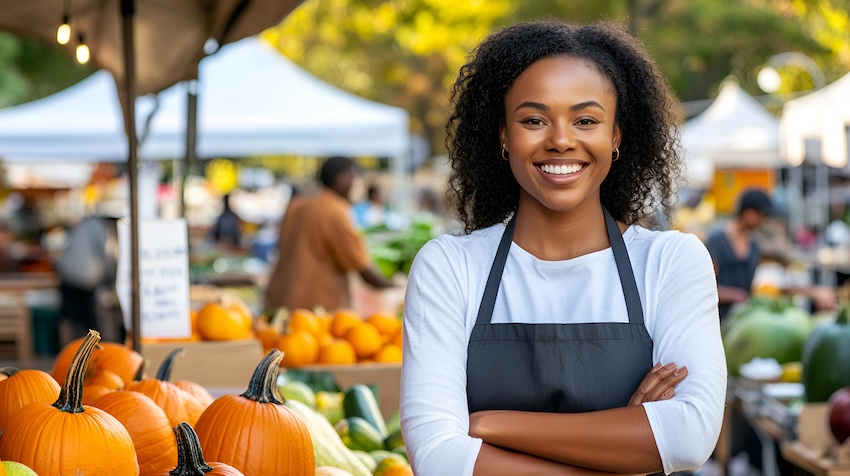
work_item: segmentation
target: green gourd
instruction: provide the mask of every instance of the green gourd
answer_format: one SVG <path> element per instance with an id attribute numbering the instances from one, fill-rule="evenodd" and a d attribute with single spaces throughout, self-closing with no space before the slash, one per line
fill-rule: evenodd
<path id="1" fill-rule="evenodd" d="M 843 306 L 834 322 L 820 325 L 812 333 L 805 345 L 802 358 L 803 367 L 802 380 L 805 390 L 806 400 L 810 402 L 825 402 L 837 390 L 846 386 L 850 386 L 850 304 Z"/>

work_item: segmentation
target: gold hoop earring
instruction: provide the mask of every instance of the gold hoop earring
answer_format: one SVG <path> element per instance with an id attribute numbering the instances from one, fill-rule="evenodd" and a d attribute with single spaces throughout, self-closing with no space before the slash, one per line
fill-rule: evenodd
<path id="1" fill-rule="evenodd" d="M 509 157 L 506 156 L 506 146 L 504 143 L 501 152 L 501 156 L 504 161 L 508 161 L 509 163 Z"/>
<path id="2" fill-rule="evenodd" d="M 612 161 L 612 162 L 616 162 L 620 157 L 620 153 L 618 149 L 616 147 L 614 150 L 613 148 Z"/>

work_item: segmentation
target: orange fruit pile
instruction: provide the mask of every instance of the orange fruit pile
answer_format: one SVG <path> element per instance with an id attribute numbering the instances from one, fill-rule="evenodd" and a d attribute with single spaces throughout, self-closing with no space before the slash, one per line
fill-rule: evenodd
<path id="1" fill-rule="evenodd" d="M 373 362 L 400 362 L 402 357 L 401 337 L 402 333 L 402 324 L 400 319 L 390 314 L 375 314 L 365 319 L 355 311 L 348 309 L 340 309 L 330 314 L 317 314 L 305 309 L 295 309 L 291 313 L 287 332 L 280 337 L 276 347 L 285 353 L 282 365 L 289 367 L 295 367 L 314 364 L 337 365 Z"/>

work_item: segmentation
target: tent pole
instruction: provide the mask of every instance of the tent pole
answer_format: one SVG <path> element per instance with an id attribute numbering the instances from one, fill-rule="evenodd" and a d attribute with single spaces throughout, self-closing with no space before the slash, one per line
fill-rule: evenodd
<path id="1" fill-rule="evenodd" d="M 123 39 L 123 53 L 125 73 L 125 85 L 126 105 L 124 114 L 128 140 L 128 175 L 130 198 L 131 242 L 131 299 L 132 349 L 141 353 L 140 304 L 139 257 L 138 171 L 138 139 L 136 134 L 135 113 L 135 101 L 137 88 L 136 81 L 134 35 L 133 21 L 134 11 L 134 0 L 121 0 L 122 31 Z"/>
<path id="2" fill-rule="evenodd" d="M 181 183 L 181 217 L 186 218 L 185 199 L 185 189 L 188 176 L 194 172 L 197 158 L 196 157 L 197 107 L 197 98 L 198 80 L 189 80 L 187 83 L 187 115 L 185 153 L 185 158 Z"/>

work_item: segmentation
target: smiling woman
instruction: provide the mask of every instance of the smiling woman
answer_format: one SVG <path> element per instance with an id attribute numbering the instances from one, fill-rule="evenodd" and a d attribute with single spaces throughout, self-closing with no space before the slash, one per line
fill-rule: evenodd
<path id="1" fill-rule="evenodd" d="M 669 213 L 680 168 L 674 126 L 675 114 L 667 86 L 640 45 L 619 26 L 606 24 L 576 28 L 557 21 L 519 23 L 485 39 L 461 70 L 452 92 L 454 111 L 449 121 L 450 195 L 468 234 L 440 237 L 424 245 L 411 268 L 406 296 L 401 421 L 408 452 L 416 475 L 464 475 L 585 474 L 670 472 L 698 468 L 711 453 L 718 438 L 725 400 L 726 368 L 719 332 L 716 283 L 709 254 L 696 236 L 646 228 L 657 208 Z"/>

